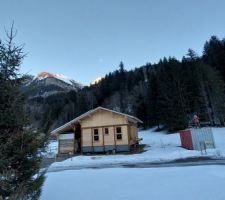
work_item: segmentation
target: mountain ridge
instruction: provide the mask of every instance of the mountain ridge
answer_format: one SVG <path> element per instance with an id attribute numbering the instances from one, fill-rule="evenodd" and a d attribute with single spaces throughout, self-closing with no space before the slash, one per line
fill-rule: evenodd
<path id="1" fill-rule="evenodd" d="M 28 97 L 29 99 L 39 97 L 45 97 L 58 93 L 66 93 L 70 91 L 74 91 L 76 92 L 84 87 L 82 84 L 62 74 L 57 73 L 53 73 L 47 72 L 45 70 L 45 72 L 41 72 L 37 74 L 37 75 L 33 77 L 29 77 L 26 81 L 23 86 L 23 90 L 28 93 Z"/>
<path id="2" fill-rule="evenodd" d="M 62 81 L 66 83 L 71 85 L 75 85 L 81 89 L 84 87 L 82 84 L 74 80 L 63 74 L 59 73 L 53 73 L 45 71 L 41 71 L 43 72 L 38 73 L 33 79 L 32 81 L 39 80 L 39 81 L 47 78 L 54 78 Z"/>

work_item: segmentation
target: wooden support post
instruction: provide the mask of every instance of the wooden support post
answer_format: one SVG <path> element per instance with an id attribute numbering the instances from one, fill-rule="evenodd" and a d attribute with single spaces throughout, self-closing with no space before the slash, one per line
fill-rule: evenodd
<path id="1" fill-rule="evenodd" d="M 92 152 L 94 152 L 93 139 L 93 130 L 95 129 L 91 128 L 91 135 L 92 147 Z"/>
<path id="2" fill-rule="evenodd" d="M 130 134 L 131 130 L 129 125 L 126 126 L 127 128 L 128 142 L 129 149 L 130 151 L 130 147 L 131 137 L 131 132 Z"/>
<path id="3" fill-rule="evenodd" d="M 83 154 L 83 132 L 81 127 L 81 132 L 80 145 L 80 153 Z"/>
<path id="4" fill-rule="evenodd" d="M 104 134 L 104 128 L 102 126 L 102 135 L 103 139 L 102 137 L 103 141 L 103 147 L 105 153 L 105 147 Z"/>
<path id="5" fill-rule="evenodd" d="M 114 138 L 114 143 L 115 149 L 116 151 L 116 137 L 115 130 L 115 126 L 113 125 Z"/>
<path id="6" fill-rule="evenodd" d="M 60 154 L 60 142 L 59 135 L 57 135 L 58 145 L 58 154 Z"/>
<path id="7" fill-rule="evenodd" d="M 75 134 L 76 128 L 74 124 L 72 127 L 74 134 L 73 147 L 73 154 L 75 154 L 75 139 L 76 135 Z"/>

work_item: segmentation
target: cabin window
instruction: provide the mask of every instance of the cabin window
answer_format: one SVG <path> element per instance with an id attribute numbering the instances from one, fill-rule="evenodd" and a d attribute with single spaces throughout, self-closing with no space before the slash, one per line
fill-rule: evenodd
<path id="1" fill-rule="evenodd" d="M 94 129 L 94 135 L 98 135 L 98 129 Z"/>
<path id="2" fill-rule="evenodd" d="M 99 136 L 98 129 L 94 129 L 94 141 L 99 141 Z"/>
<path id="3" fill-rule="evenodd" d="M 121 127 L 116 127 L 116 133 L 122 133 Z"/>
<path id="4" fill-rule="evenodd" d="M 120 133 L 121 134 L 117 134 L 117 140 L 122 140 L 122 134 Z"/>
<path id="5" fill-rule="evenodd" d="M 107 128 L 105 128 L 104 131 L 105 134 L 109 134 L 109 129 Z"/>

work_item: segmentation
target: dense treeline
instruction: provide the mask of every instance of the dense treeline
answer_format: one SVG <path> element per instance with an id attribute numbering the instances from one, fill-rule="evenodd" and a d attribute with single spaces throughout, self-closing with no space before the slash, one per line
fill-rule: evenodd
<path id="1" fill-rule="evenodd" d="M 97 84 L 86 87 L 77 93 L 72 92 L 59 98 L 55 95 L 44 100 L 49 110 L 44 121 L 49 123 L 47 129 L 51 127 L 52 123 L 61 121 L 53 126 L 59 125 L 90 109 L 94 108 L 100 105 L 106 107 L 119 111 L 134 115 L 144 121 L 144 126 L 146 127 L 158 125 L 162 125 L 172 131 L 187 127 L 191 121 L 194 114 L 198 114 L 202 122 L 206 122 L 212 125 L 224 125 L 225 103 L 224 89 L 225 73 L 225 40 L 220 40 L 214 36 L 205 44 L 202 56 L 198 56 L 191 48 L 181 61 L 174 58 L 165 58 L 161 60 L 156 64 L 148 64 L 130 71 L 126 71 L 123 63 L 121 62 L 118 70 L 108 74 Z"/>

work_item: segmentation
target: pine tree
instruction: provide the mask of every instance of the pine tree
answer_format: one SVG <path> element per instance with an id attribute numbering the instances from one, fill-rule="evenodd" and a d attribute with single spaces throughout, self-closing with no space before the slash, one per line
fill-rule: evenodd
<path id="1" fill-rule="evenodd" d="M 211 125 L 215 126 L 216 125 L 224 125 L 225 107 L 225 106 L 224 83 L 218 74 L 214 69 L 209 66 L 202 63 L 199 67 L 202 73 L 201 76 L 201 91 L 203 94 L 205 101 L 206 106 L 207 104 L 207 112 Z"/>
<path id="2" fill-rule="evenodd" d="M 158 126 L 158 129 L 161 122 L 160 118 L 159 95 L 158 84 L 160 84 L 158 79 L 157 72 L 156 70 L 155 72 L 151 73 L 150 76 L 148 84 L 147 93 L 147 106 L 148 126 Z"/>
<path id="3" fill-rule="evenodd" d="M 219 40 L 216 36 L 212 36 L 209 41 L 205 43 L 204 47 L 203 56 L 203 60 L 205 63 L 219 71 L 222 75 L 223 80 L 225 81 L 225 39 L 221 40 Z"/>
<path id="4" fill-rule="evenodd" d="M 5 199 L 38 199 L 41 192 L 41 186 L 44 180 L 44 174 L 39 172 L 40 168 L 41 158 L 39 154 L 39 150 L 44 147 L 46 139 L 44 135 L 40 133 L 35 133 L 28 129 L 28 121 L 25 114 L 24 109 L 25 100 L 23 95 L 21 93 L 20 88 L 23 78 L 18 75 L 20 65 L 24 57 L 23 46 L 16 46 L 14 43 L 14 38 L 15 36 L 12 25 L 10 32 L 7 32 L 7 40 L 5 43 L 1 42 L 0 47 L 0 145 L 0 198 Z"/>
<path id="5" fill-rule="evenodd" d="M 170 60 L 165 59 L 160 63 L 160 67 L 158 77 L 159 82 L 158 86 L 159 94 L 158 100 L 160 112 L 160 118 L 164 125 L 171 131 L 182 129 L 187 127 L 188 122 L 187 113 L 187 104 L 186 100 L 188 97 L 186 94 L 186 86 L 183 78 L 184 76 L 182 73 L 182 67 L 180 62 L 173 58 L 168 59 Z"/>

